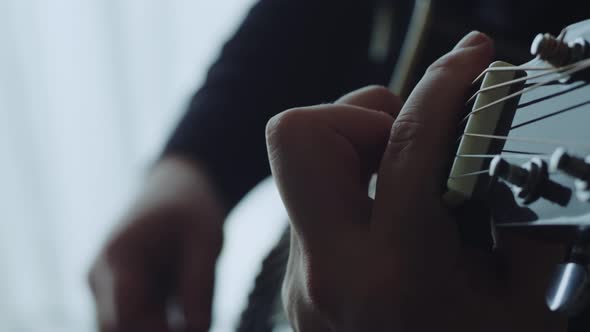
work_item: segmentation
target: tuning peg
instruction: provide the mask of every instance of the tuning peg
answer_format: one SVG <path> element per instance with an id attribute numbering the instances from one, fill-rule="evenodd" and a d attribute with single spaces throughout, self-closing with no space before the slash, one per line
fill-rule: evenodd
<path id="1" fill-rule="evenodd" d="M 566 174 L 576 179 L 575 183 L 576 189 L 576 194 L 579 199 L 583 201 L 590 201 L 590 158 L 585 158 L 585 159 L 571 155 L 563 148 L 558 148 L 552 155 L 550 161 L 549 168 L 551 172 L 561 171 Z"/>
<path id="2" fill-rule="evenodd" d="M 527 180 L 529 176 L 529 172 L 525 169 L 515 165 L 510 164 L 505 160 L 499 156 L 493 158 L 490 164 L 490 168 L 489 175 L 495 177 L 499 177 L 510 183 L 520 187 L 526 185 Z"/>
<path id="3" fill-rule="evenodd" d="M 567 174 L 578 179 L 588 182 L 590 181 L 590 163 L 586 162 L 586 160 L 569 154 L 567 152 L 564 148 L 558 148 L 552 155 L 550 161 L 549 167 L 551 172 L 558 171 L 562 171 Z"/>
<path id="4" fill-rule="evenodd" d="M 537 56 L 541 59 L 546 61 L 556 67 L 559 67 L 577 62 L 586 59 L 590 58 L 590 48 L 588 42 L 580 38 L 571 43 L 565 42 L 562 38 L 553 36 L 550 34 L 544 33 L 546 34 L 538 34 L 532 41 L 530 51 L 533 56 Z"/>
<path id="5" fill-rule="evenodd" d="M 571 190 L 549 179 L 547 163 L 539 158 L 534 158 L 530 161 L 522 166 L 513 165 L 509 163 L 500 156 L 496 156 L 491 162 L 489 172 L 490 176 L 497 178 L 498 177 L 514 186 L 514 190 L 518 197 L 522 199 L 524 204 L 528 204 L 532 203 L 541 197 L 558 204 L 564 206 L 569 202 L 571 195 Z"/>

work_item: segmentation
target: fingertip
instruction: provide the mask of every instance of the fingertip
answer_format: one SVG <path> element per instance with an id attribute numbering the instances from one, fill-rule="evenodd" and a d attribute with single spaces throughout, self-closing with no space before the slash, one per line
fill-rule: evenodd
<path id="1" fill-rule="evenodd" d="M 464 36 L 457 44 L 454 49 L 458 49 L 470 47 L 482 46 L 491 45 L 493 42 L 493 40 L 485 34 L 481 32 L 477 31 L 472 31 Z"/>
<path id="2" fill-rule="evenodd" d="M 471 84 L 474 78 L 478 75 L 488 66 L 492 59 L 494 54 L 494 50 L 493 41 L 484 34 L 477 32 L 473 32 L 462 39 L 453 50 L 443 56 L 433 63 L 427 70 L 427 74 L 444 72 L 444 80 L 453 81 L 456 85 L 465 87 Z M 426 75 L 427 80 L 433 79 L 432 75 Z M 436 82 L 440 79 L 435 78 Z"/>
<path id="3" fill-rule="evenodd" d="M 482 66 L 485 67 L 490 63 L 494 54 L 494 43 L 492 39 L 485 34 L 477 31 L 473 31 L 465 36 L 457 45 L 454 50 L 459 50 L 462 55 L 469 58 L 473 64 L 475 64 L 479 71 L 483 70 Z M 477 71 L 475 75 L 480 74 Z"/>

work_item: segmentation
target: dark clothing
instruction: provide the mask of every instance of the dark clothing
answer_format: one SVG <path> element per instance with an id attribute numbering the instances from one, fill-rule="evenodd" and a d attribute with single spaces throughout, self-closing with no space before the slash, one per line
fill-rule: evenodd
<path id="1" fill-rule="evenodd" d="M 193 158 L 205 166 L 229 206 L 233 206 L 255 185 L 269 174 L 264 135 L 266 123 L 270 117 L 289 108 L 333 101 L 345 93 L 369 84 L 387 85 L 411 10 L 409 1 L 393 1 L 396 7 L 389 51 L 384 60 L 371 59 L 369 53 L 377 0 L 261 0 L 253 8 L 234 36 L 225 45 L 219 58 L 211 68 L 203 86 L 195 95 L 186 114 L 169 141 L 164 153 L 179 153 Z M 497 42 L 498 58 L 519 64 L 529 59 L 528 51 L 529 43 L 537 32 L 558 33 L 561 28 L 582 19 L 587 14 L 589 5 L 566 6 L 562 1 L 558 7 L 554 2 L 497 0 L 479 1 L 456 0 L 439 2 L 435 8 L 434 20 L 423 57 L 419 62 L 417 79 L 429 63 L 450 49 L 462 35 L 471 30 L 480 30 L 492 36 Z"/>

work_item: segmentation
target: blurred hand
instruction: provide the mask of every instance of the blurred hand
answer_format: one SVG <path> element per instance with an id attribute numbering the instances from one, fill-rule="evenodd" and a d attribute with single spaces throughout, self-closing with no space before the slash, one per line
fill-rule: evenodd
<path id="1" fill-rule="evenodd" d="M 206 176 L 195 164 L 184 159 L 175 157 L 167 157 L 158 163 L 149 175 L 145 188 L 133 207 L 107 242 L 92 268 L 89 277 L 95 301 L 101 332 L 121 332 L 140 331 L 144 332 L 193 331 L 207 331 L 210 323 L 215 264 L 222 245 L 222 229 L 224 212 Z M 178 309 L 176 323 L 170 321 L 170 307 Z"/>
<path id="2" fill-rule="evenodd" d="M 564 331 L 566 321 L 545 309 L 543 297 L 549 271 L 560 256 L 556 248 L 501 234 L 506 259 L 501 270 L 495 255 L 464 247 L 459 241 L 456 222 L 441 201 L 444 173 L 463 103 L 472 81 L 488 64 L 493 54 L 492 42 L 484 35 L 472 32 L 450 52 L 432 65 L 405 104 L 383 88 L 370 87 L 349 94 L 334 104 L 289 110 L 273 118 L 267 126 L 267 142 L 272 171 L 291 219 L 291 248 L 287 272 L 283 287 L 283 302 L 290 320 L 297 331 Z M 379 170 L 375 202 L 368 198 L 367 190 L 370 174 Z"/>

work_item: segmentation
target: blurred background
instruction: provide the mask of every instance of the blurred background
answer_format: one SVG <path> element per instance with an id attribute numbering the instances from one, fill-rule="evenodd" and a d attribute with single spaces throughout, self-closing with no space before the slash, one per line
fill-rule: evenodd
<path id="1" fill-rule="evenodd" d="M 195 0 L 0 0 L 0 331 L 95 331 L 91 298 L 86 283 L 86 272 L 96 252 L 136 191 L 145 172 L 157 156 L 163 144 L 226 38 L 230 35 L 253 2 L 249 0 L 204 1 Z M 280 234 L 284 211 L 268 211 L 268 206 L 280 206 L 266 202 L 264 214 L 259 207 L 262 195 L 249 197 L 253 204 L 238 207 L 239 221 L 229 220 L 226 244 L 218 270 L 214 311 L 214 331 L 228 331 L 238 316 L 262 255 Z M 258 191 L 274 191 L 270 183 Z"/>

